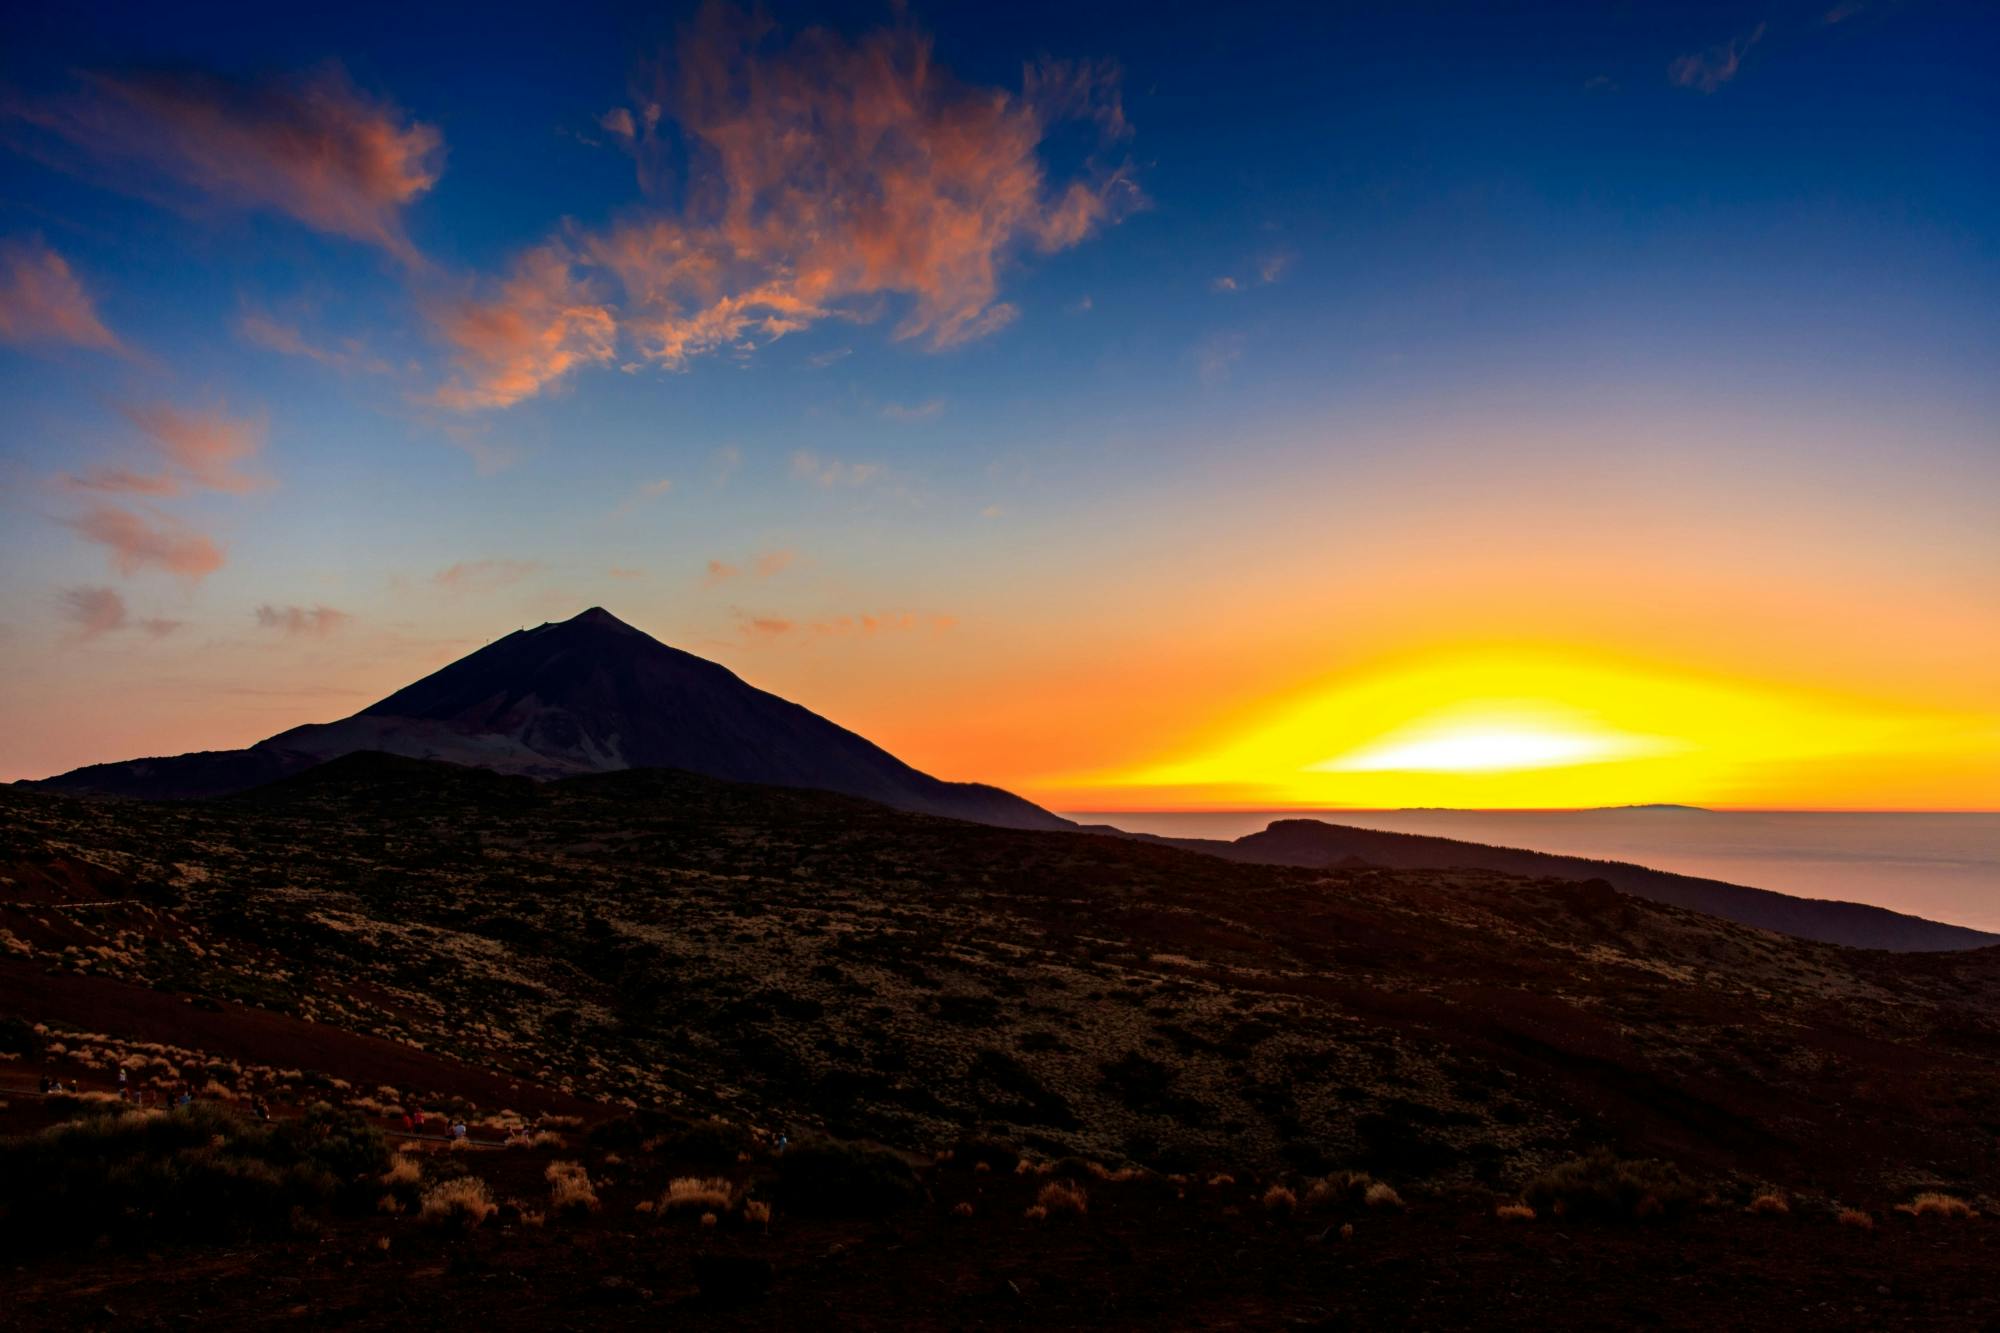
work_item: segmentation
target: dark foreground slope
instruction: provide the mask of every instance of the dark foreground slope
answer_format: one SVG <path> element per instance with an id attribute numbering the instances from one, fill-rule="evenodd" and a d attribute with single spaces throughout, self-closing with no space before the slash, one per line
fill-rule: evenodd
<path id="1" fill-rule="evenodd" d="M 1960 950 L 2000 945 L 2000 935 L 1853 902 L 1806 898 L 1631 864 L 1481 844 L 1434 836 L 1372 830 L 1305 819 L 1274 820 L 1264 831 L 1234 840 L 1166 839 L 1170 844 L 1239 861 L 1306 868 L 1325 868 L 1358 863 L 1400 870 L 1473 869 L 1575 881 L 1602 880 L 1622 892 L 1805 939 L 1854 947 L 1906 951 Z"/>
<path id="2" fill-rule="evenodd" d="M 411 1191 L 241 1246 L 164 1260 L 117 1247 L 11 1269 L 0 1292 L 24 1327 L 69 1327 L 86 1318 L 246 1327 L 287 1317 L 359 1327 L 645 1325 L 684 1315 L 760 1326 L 1613 1327 L 1656 1316 L 1671 1324 L 1974 1327 L 1994 1316 L 1989 1222 L 1904 1218 L 1893 1207 L 1931 1189 L 1986 1207 L 2000 1183 L 2000 954 L 1859 952 L 1754 930 L 1594 885 L 1481 872 L 1321 871 L 1239 864 L 1121 838 L 1008 830 L 912 815 L 836 796 L 640 770 L 549 782 L 360 754 L 227 801 L 154 805 L 0 791 L 0 1015 L 38 1024 L 57 1073 L 104 1088 L 110 1061 L 131 1063 L 148 1089 L 188 1082 L 220 1100 L 266 1097 L 282 1117 L 321 1097 L 391 1125 L 397 1107 L 450 1111 L 488 1142 L 518 1119 L 557 1127 L 534 1148 L 423 1152 Z M 1618 1221 L 1555 1216 L 1537 1181 L 1595 1147 L 1675 1161 L 1691 1183 L 1655 1214 L 1635 1195 Z M 883 1203 L 879 1172 L 823 1198 L 798 1192 L 771 1135 L 890 1143 L 919 1168 Z M 414 1217 L 415 1194 L 469 1173 L 504 1207 L 472 1232 Z M 653 1206 L 680 1176 L 727 1178 L 717 1225 Z M 32 1127 L 31 1062 L 0 1063 L 0 1125 Z M 576 1161 L 595 1183 L 597 1212 L 557 1215 L 546 1174 Z M 973 1134 L 1049 1164 L 1028 1176 L 975 1168 L 989 1147 L 932 1160 Z M 1343 1185 L 1315 1204 L 1312 1183 L 1346 1170 L 1392 1185 L 1403 1206 Z M 1031 1217 L 1047 1185 L 1074 1176 L 1088 1209 Z M 677 1135 L 674 1117 L 716 1113 L 744 1139 Z M 1504 1223 L 1493 1206 L 1529 1191 L 1540 1219 Z M 1870 1214 L 1871 1231 L 1835 1223 L 1842 1207 Z"/>
<path id="3" fill-rule="evenodd" d="M 914 769 L 865 739 L 790 701 L 754 688 L 715 663 L 663 644 L 597 607 L 569 620 L 511 633 L 346 719 L 295 728 L 246 748 L 89 766 L 35 784 L 51 790 L 157 799 L 206 798 L 244 790 L 352 752 L 380 751 L 542 778 L 642 767 L 676 768 L 730 780 L 837 791 L 903 809 L 1013 827 L 1062 828 L 1070 823 L 1010 793 L 982 784 L 944 782 Z"/>

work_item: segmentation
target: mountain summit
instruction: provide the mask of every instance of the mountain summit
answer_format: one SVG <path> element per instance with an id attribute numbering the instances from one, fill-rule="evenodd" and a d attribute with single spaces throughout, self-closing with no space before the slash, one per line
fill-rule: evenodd
<path id="1" fill-rule="evenodd" d="M 59 790 L 152 798 L 210 797 L 245 789 L 345 754 L 373 750 L 544 778 L 628 768 L 675 768 L 736 781 L 831 790 L 907 810 L 1012 827 L 1065 829 L 1070 823 L 1006 791 L 985 785 L 945 782 L 918 771 L 861 737 L 792 702 L 753 687 L 722 666 L 664 644 L 597 606 L 569 619 L 511 633 L 343 720 L 294 728 L 246 748 L 88 766 L 35 784 Z"/>

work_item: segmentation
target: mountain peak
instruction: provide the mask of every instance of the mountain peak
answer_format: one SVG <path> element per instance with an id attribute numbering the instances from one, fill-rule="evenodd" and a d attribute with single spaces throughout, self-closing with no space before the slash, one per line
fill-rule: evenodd
<path id="1" fill-rule="evenodd" d="M 566 621 L 561 623 L 565 626 L 610 628 L 636 634 L 641 632 L 617 617 L 601 606 L 592 606 Z"/>

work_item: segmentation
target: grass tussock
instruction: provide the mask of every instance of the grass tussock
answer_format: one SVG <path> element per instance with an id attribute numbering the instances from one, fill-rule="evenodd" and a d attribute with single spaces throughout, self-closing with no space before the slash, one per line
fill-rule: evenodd
<path id="1" fill-rule="evenodd" d="M 745 1224 L 758 1227 L 768 1231 L 772 1214 L 770 1205 L 764 1201 L 752 1199 L 744 1202 L 742 1206 L 741 1215 Z"/>
<path id="2" fill-rule="evenodd" d="M 1037 1196 L 1036 1205 L 1042 1209 L 1047 1216 L 1071 1215 L 1081 1217 L 1088 1214 L 1088 1194 L 1081 1185 L 1065 1180 L 1052 1180 L 1043 1185 Z"/>
<path id="3" fill-rule="evenodd" d="M 1839 1225 L 1864 1230 L 1873 1230 L 1875 1224 L 1872 1215 L 1862 1210 L 1851 1208 L 1843 1208 L 1838 1214 L 1836 1220 Z"/>
<path id="4" fill-rule="evenodd" d="M 1977 1217 L 1978 1213 L 1965 1201 L 1942 1192 L 1926 1191 L 1918 1194 L 1907 1203 L 1896 1205 L 1896 1212 L 1917 1218 L 1933 1217 L 1946 1220 L 1961 1220 Z"/>
<path id="5" fill-rule="evenodd" d="M 1774 1193 L 1761 1193 L 1752 1199 L 1745 1210 L 1754 1215 L 1788 1215 L 1791 1211 L 1788 1201 L 1781 1195 Z"/>
<path id="6" fill-rule="evenodd" d="M 1673 1164 L 1649 1159 L 1623 1159 L 1601 1147 L 1590 1154 L 1559 1165 L 1532 1181 L 1524 1195 L 1526 1203 L 1559 1218 L 1610 1221 L 1647 1221 L 1677 1214 L 1695 1202 L 1701 1193 L 1692 1181 Z"/>
<path id="7" fill-rule="evenodd" d="M 550 1163 L 544 1173 L 550 1188 L 550 1210 L 558 1215 L 567 1212 L 597 1212 L 601 1205 L 586 1170 L 581 1162 L 557 1160 Z"/>
<path id="8" fill-rule="evenodd" d="M 1495 1210 L 1496 1218 L 1503 1221 L 1535 1221 L 1538 1215 L 1534 1208 L 1524 1203 L 1515 1202 L 1499 1205 Z"/>
<path id="9" fill-rule="evenodd" d="M 461 1225 L 469 1229 L 481 1225 L 498 1210 L 484 1181 L 474 1176 L 462 1176 L 438 1183 L 423 1195 L 418 1216 L 426 1222 Z"/>
<path id="10" fill-rule="evenodd" d="M 1276 1214 L 1289 1215 L 1297 1211 L 1299 1201 L 1295 1192 L 1282 1184 L 1273 1184 L 1262 1195 L 1261 1202 L 1266 1211 Z"/>
<path id="11" fill-rule="evenodd" d="M 658 1202 L 658 1211 L 664 1214 L 693 1211 L 727 1211 L 733 1197 L 733 1187 L 727 1179 L 719 1177 L 677 1177 L 670 1181 L 667 1190 Z"/>

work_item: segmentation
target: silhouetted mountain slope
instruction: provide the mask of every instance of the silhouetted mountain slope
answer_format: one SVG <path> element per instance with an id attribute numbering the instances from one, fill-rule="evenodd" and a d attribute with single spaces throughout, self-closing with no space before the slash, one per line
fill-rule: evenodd
<path id="1" fill-rule="evenodd" d="M 2000 936 L 1863 904 L 1807 898 L 1623 863 L 1486 845 L 1439 837 L 1372 830 L 1302 819 L 1273 821 L 1265 831 L 1232 841 L 1173 839 L 1175 845 L 1239 861 L 1312 868 L 1340 868 L 1365 864 L 1405 870 L 1464 868 L 1580 881 L 1598 879 L 1623 892 L 1796 937 L 1856 947 L 1906 951 L 1958 950 L 2000 944 Z"/>
<path id="2" fill-rule="evenodd" d="M 1069 822 L 1005 791 L 981 784 L 943 782 L 905 764 L 869 741 L 789 701 L 750 686 L 724 667 L 660 643 L 598 607 L 568 620 L 510 634 L 342 721 L 294 728 L 241 751 L 219 751 L 85 767 L 36 784 L 56 790 L 149 798 L 198 798 L 234 793 L 348 753 L 375 751 L 456 763 L 543 779 L 628 768 L 675 768 L 731 780 L 836 791 L 908 810 L 1012 827 L 1067 829 Z"/>

